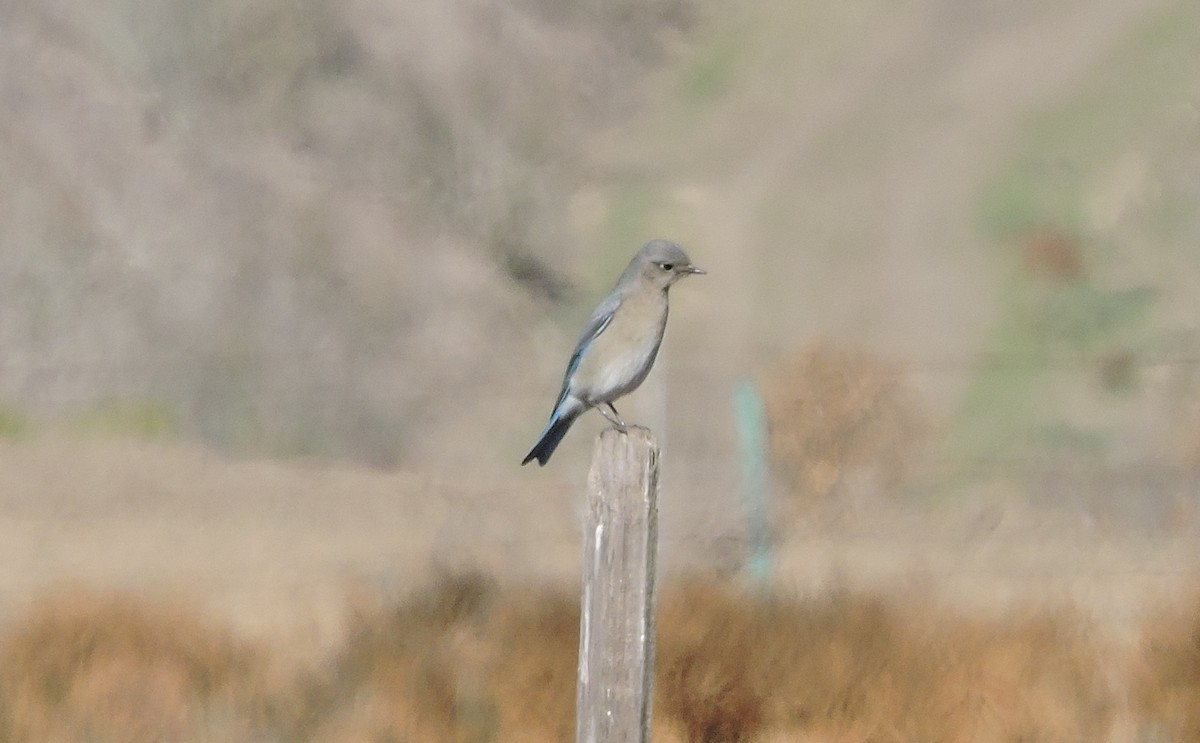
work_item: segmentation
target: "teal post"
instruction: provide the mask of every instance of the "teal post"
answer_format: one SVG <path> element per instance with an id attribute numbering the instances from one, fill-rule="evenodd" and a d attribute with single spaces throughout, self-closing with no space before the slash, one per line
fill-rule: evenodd
<path id="1" fill-rule="evenodd" d="M 743 498 L 750 541 L 750 552 L 747 563 L 748 572 L 757 583 L 764 583 L 769 580 L 773 567 L 773 549 L 769 525 L 770 512 L 767 455 L 767 425 L 764 405 L 752 381 L 744 377 L 735 384 L 733 392 L 733 405 L 742 463 Z"/>

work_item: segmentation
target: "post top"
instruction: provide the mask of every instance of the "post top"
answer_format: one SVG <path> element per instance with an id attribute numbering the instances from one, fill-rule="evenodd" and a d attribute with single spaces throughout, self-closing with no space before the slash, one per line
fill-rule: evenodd
<path id="1" fill-rule="evenodd" d="M 589 497 L 603 499 L 644 499 L 657 487 L 659 448 L 653 433 L 647 428 L 640 426 L 629 426 L 624 433 L 614 428 L 606 429 L 598 435 L 594 446 L 591 466 L 588 476 Z"/>

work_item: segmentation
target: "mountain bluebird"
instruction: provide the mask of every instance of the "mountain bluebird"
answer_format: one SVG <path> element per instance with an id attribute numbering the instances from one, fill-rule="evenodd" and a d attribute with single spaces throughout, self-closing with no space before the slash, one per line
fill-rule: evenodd
<path id="1" fill-rule="evenodd" d="M 624 432 L 627 426 L 611 403 L 639 386 L 647 376 L 654 362 L 663 337 L 668 314 L 668 288 L 687 275 L 706 273 L 693 264 L 678 244 L 664 240 L 651 240 L 635 255 L 610 293 L 593 312 L 574 350 L 565 373 L 562 388 L 548 423 L 522 465 L 536 459 L 541 466 L 546 463 L 576 418 L 594 406 L 619 430 Z"/>

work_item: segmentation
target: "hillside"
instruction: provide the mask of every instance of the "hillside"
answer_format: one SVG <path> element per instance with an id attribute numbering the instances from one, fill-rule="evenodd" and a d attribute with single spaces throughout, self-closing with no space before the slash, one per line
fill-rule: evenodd
<path id="1" fill-rule="evenodd" d="M 12 418 L 85 429 L 98 419 L 128 433 L 195 437 L 229 451 L 345 458 L 389 465 L 452 441 L 445 424 L 467 414 L 493 424 L 498 413 L 473 404 L 478 387 L 511 390 L 526 376 L 518 364 L 537 355 L 536 324 L 571 292 L 573 267 L 583 252 L 566 225 L 566 197 L 583 177 L 576 143 L 641 103 L 633 80 L 663 57 L 661 40 L 689 22 L 681 2 L 574 11 L 533 3 L 354 2 L 159 3 L 152 9 L 116 0 L 102 3 L 9 3 L 1 10 L 0 165 L 9 176 L 0 192 L 1 343 L 0 398 Z"/>
<path id="2" fill-rule="evenodd" d="M 1030 454 L 1014 438 L 1103 439 L 1102 453 L 1142 467 L 1153 449 L 1172 448 L 1189 418 L 1147 432 L 1146 411 L 1186 408 L 1200 391 L 1194 372 L 1197 343 L 1188 299 L 1200 279 L 1189 249 L 1200 231 L 1189 205 L 1196 195 L 1196 16 L 1191 4 L 1164 0 L 988 4 L 911 2 L 842 9 L 770 1 L 739 10 L 686 2 L 592 5 L 389 3 L 164 4 L 145 12 L 115 1 L 86 5 L 6 6 L 0 162 L 11 175 L 3 192 L 0 395 L 9 429 L 52 428 L 200 440 L 229 452 L 349 459 L 379 466 L 505 468 L 538 428 L 578 323 L 635 246 L 651 235 L 670 235 L 685 243 L 711 276 L 681 291 L 661 370 L 632 405 L 680 449 L 681 470 L 729 491 L 738 470 L 727 403 L 735 378 L 756 375 L 794 350 L 821 340 L 868 350 L 900 364 L 956 446 L 929 443 L 950 468 L 1002 452 L 1021 460 Z M 1082 286 L 1040 294 L 1020 272 L 1024 245 L 1038 234 L 1061 234 L 1088 270 Z M 1124 358 L 1136 361 L 1134 387 L 1063 402 L 1063 385 L 1077 387 Z M 1030 311 L 1082 316 L 1074 325 L 1045 332 L 1028 324 Z M 685 389 L 703 405 L 678 405 L 665 389 Z M 564 455 L 578 463 L 588 448 L 578 445 Z"/>

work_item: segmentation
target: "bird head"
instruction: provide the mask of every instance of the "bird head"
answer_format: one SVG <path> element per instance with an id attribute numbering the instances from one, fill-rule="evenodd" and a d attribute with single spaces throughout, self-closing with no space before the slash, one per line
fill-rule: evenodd
<path id="1" fill-rule="evenodd" d="M 680 246 L 672 241 L 657 239 L 646 243 L 634 258 L 626 272 L 636 270 L 640 279 L 664 290 L 682 278 L 695 274 L 705 274 L 704 270 L 694 265 Z"/>

